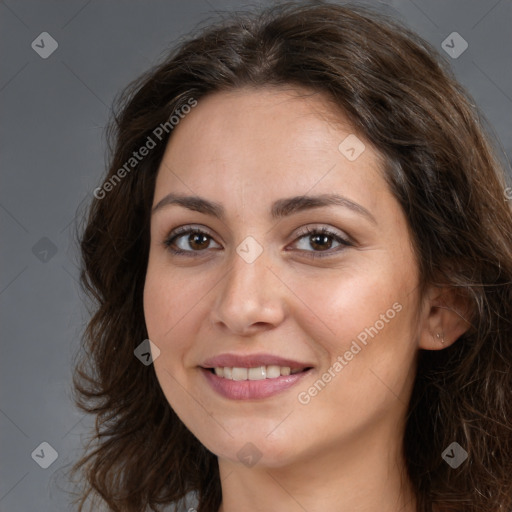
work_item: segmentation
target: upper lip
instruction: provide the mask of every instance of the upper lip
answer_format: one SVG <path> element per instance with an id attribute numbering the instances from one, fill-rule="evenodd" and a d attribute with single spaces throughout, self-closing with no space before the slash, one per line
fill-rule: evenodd
<path id="1" fill-rule="evenodd" d="M 304 363 L 294 360 L 270 354 L 259 353 L 261 354 L 236 355 L 238 354 L 221 354 L 206 360 L 200 365 L 204 368 L 227 367 L 233 367 L 248 368 L 261 366 L 276 365 L 282 367 L 289 367 L 292 369 L 303 369 L 312 367 L 313 365 L 309 363 Z"/>

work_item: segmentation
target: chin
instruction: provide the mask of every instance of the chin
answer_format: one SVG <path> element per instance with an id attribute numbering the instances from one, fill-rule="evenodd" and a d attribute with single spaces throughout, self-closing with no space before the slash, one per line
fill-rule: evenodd
<path id="1" fill-rule="evenodd" d="M 300 458 L 300 454 L 297 449 L 300 444 L 300 440 L 290 437 L 286 438 L 272 439 L 261 434 L 261 432 L 268 432 L 272 429 L 265 429 L 252 432 L 242 431 L 237 432 L 231 431 L 232 437 L 227 434 L 221 439 L 200 440 L 206 447 L 221 459 L 226 459 L 234 463 L 244 465 L 250 468 L 255 466 L 260 467 L 277 468 L 286 466 L 295 462 Z"/>

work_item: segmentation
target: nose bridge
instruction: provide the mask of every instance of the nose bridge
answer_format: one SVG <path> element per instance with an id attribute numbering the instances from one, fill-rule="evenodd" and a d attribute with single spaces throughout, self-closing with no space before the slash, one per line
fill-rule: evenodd
<path id="1" fill-rule="evenodd" d="M 232 270 L 230 273 L 230 283 L 236 293 L 244 293 L 253 299 L 263 300 L 266 293 L 266 285 L 268 285 L 269 275 L 270 272 L 268 268 L 271 264 L 269 251 L 261 251 L 261 254 L 257 254 L 249 244 L 242 243 L 237 249 L 237 253 L 233 255 L 232 262 Z M 249 245 L 249 252 L 242 252 L 248 248 Z"/>
<path id="2" fill-rule="evenodd" d="M 216 299 L 213 314 L 216 321 L 221 322 L 235 332 L 242 333 L 255 324 L 268 324 L 275 325 L 281 321 L 284 315 L 282 291 L 275 277 L 270 269 L 270 254 L 264 250 L 254 259 L 254 251 L 250 257 L 246 257 L 254 248 L 249 245 L 249 251 L 244 251 L 248 246 L 242 243 L 232 255 L 229 269 L 223 280 Z"/>

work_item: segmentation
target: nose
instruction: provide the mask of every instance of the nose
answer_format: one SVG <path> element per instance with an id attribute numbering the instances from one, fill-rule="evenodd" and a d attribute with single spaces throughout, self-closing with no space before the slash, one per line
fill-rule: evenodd
<path id="1" fill-rule="evenodd" d="M 211 313 L 211 319 L 214 324 L 238 336 L 249 336 L 268 329 L 274 328 L 283 322 L 286 314 L 285 299 L 286 288 L 276 275 L 274 271 L 269 268 L 269 262 L 264 252 L 252 263 L 247 262 L 234 251 L 230 268 L 225 276 L 221 281 Z"/>

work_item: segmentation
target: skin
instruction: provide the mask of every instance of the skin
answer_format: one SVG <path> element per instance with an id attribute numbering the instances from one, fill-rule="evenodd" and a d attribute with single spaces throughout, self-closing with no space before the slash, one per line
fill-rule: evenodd
<path id="1" fill-rule="evenodd" d="M 170 193 L 200 196 L 225 207 L 224 220 L 177 205 L 165 205 L 152 214 L 150 251 L 144 295 L 144 309 L 149 338 L 161 350 L 153 365 L 167 400 L 187 427 L 211 451 L 218 456 L 223 497 L 221 512 L 248 511 L 301 511 L 410 512 L 415 511 L 415 499 L 406 476 L 401 446 L 404 429 L 404 418 L 413 383 L 418 349 L 443 349 L 465 330 L 449 307 L 450 295 L 444 290 L 429 288 L 424 296 L 418 296 L 419 276 L 406 218 L 383 178 L 381 156 L 358 134 L 366 149 L 352 162 L 337 147 L 354 130 L 323 96 L 293 89 L 271 87 L 216 93 L 202 99 L 173 131 L 157 175 L 153 206 Z M 297 385 L 270 398 L 243 401 L 224 398 L 211 389 L 199 367 L 205 359 L 224 353 L 251 354 L 264 352 L 311 363 L 315 368 Z M 375 220 L 338 204 L 310 209 L 276 220 L 269 215 L 272 202 L 292 196 L 327 194 L 335 192 L 365 208 Z M 401 308 L 361 349 L 306 405 L 297 400 L 351 347 L 353 341 L 398 302 Z M 163 242 L 176 227 L 185 225 L 199 226 L 209 234 L 200 246 L 189 243 L 187 234 L 175 242 L 193 256 L 172 254 Z M 341 247 L 332 237 L 321 247 L 298 231 L 305 226 L 327 227 L 353 244 Z M 247 236 L 252 236 L 264 250 L 254 262 L 248 264 L 235 250 Z M 255 466 L 244 465 L 236 454 L 249 442 L 260 457 Z M 312 259 L 311 253 L 329 253 L 328 257 Z"/>

